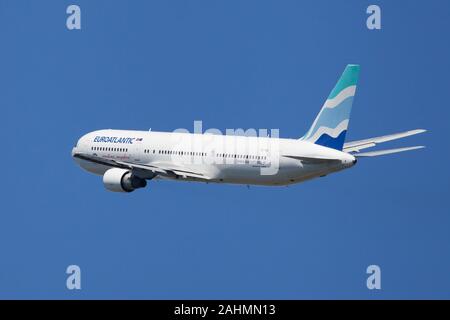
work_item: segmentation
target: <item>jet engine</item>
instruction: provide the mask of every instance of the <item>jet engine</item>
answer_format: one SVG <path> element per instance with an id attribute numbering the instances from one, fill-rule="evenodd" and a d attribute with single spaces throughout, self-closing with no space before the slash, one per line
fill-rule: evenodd
<path id="1" fill-rule="evenodd" d="M 145 187 L 147 184 L 146 180 L 131 174 L 133 173 L 130 170 L 117 168 L 113 168 L 106 171 L 103 176 L 103 182 L 106 189 L 113 192 L 131 192 L 136 189 Z"/>

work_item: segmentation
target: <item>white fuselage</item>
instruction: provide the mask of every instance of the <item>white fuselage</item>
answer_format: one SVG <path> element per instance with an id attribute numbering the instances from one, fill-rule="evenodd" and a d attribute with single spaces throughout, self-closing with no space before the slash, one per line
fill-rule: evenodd
<path id="1" fill-rule="evenodd" d="M 81 154 L 141 165 L 153 165 L 158 167 L 198 173 L 204 175 L 208 180 L 198 179 L 188 175 L 175 177 L 179 180 L 262 185 L 286 185 L 303 181 L 351 167 L 356 162 L 354 157 L 350 154 L 301 140 L 258 137 L 232 136 L 205 134 L 177 133 L 144 131 L 112 130 L 108 129 L 91 132 L 80 138 L 71 154 Z M 103 175 L 111 166 L 74 158 L 77 163 L 84 169 L 94 174 Z M 310 158 L 322 160 L 332 159 L 335 161 L 311 162 L 303 160 Z M 156 175 L 156 178 L 171 178 Z"/>

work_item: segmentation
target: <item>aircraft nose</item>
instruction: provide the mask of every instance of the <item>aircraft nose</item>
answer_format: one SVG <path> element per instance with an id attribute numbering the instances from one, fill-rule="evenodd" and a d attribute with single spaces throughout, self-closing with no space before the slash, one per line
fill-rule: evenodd
<path id="1" fill-rule="evenodd" d="M 71 153 L 72 158 L 77 152 L 76 151 L 76 147 L 73 147 Z"/>
<path id="2" fill-rule="evenodd" d="M 78 139 L 72 149 L 71 153 L 72 157 L 79 151 L 81 142 L 83 138 L 84 137 L 82 137 Z"/>

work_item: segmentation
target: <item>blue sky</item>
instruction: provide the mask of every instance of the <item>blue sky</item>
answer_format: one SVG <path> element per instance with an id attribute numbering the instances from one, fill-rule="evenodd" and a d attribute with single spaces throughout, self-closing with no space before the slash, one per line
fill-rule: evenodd
<path id="1" fill-rule="evenodd" d="M 0 216 L 0 298 L 77 298 L 200 299 L 231 298 L 298 299 L 307 298 L 450 298 L 450 271 L 449 152 L 448 143 L 450 46 L 447 34 L 450 29 L 449 1 L 156 1 L 47 1 L 1 0 L 0 5 L 0 104 L 2 112 L 2 208 Z M 281 137 L 298 138 L 306 132 L 347 62 L 361 64 L 361 74 L 347 139 L 359 139 L 416 128 L 427 128 L 429 133 L 385 146 L 390 147 L 425 144 L 425 150 L 359 161 L 356 167 L 325 178 L 281 188 L 165 182 L 150 182 L 147 189 L 128 194 L 111 194 L 103 188 L 101 178 L 82 171 L 70 158 L 71 147 L 83 133 L 103 128 L 155 130 L 192 129 L 194 120 L 202 120 L 205 128 L 279 128 Z M 374 2 L 382 8 L 382 30 L 372 32 L 366 28 L 366 7 Z M 77 263 L 82 269 L 82 291 L 66 290 L 66 266 Z M 66 30 L 66 7 L 74 2 L 82 9 L 82 31 Z M 382 291 L 371 291 L 366 288 L 366 268 L 375 263 L 382 269 Z"/>

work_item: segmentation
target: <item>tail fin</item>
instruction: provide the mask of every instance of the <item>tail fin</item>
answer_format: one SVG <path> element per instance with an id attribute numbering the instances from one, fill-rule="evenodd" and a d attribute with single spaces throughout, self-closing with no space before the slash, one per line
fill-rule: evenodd
<path id="1" fill-rule="evenodd" d="M 339 150 L 343 149 L 346 134 L 349 122 L 353 100 L 356 90 L 356 86 L 360 69 L 360 65 L 347 65 L 344 71 L 322 108 L 308 132 L 301 140 L 309 141 L 314 143 L 320 145 Z"/>

